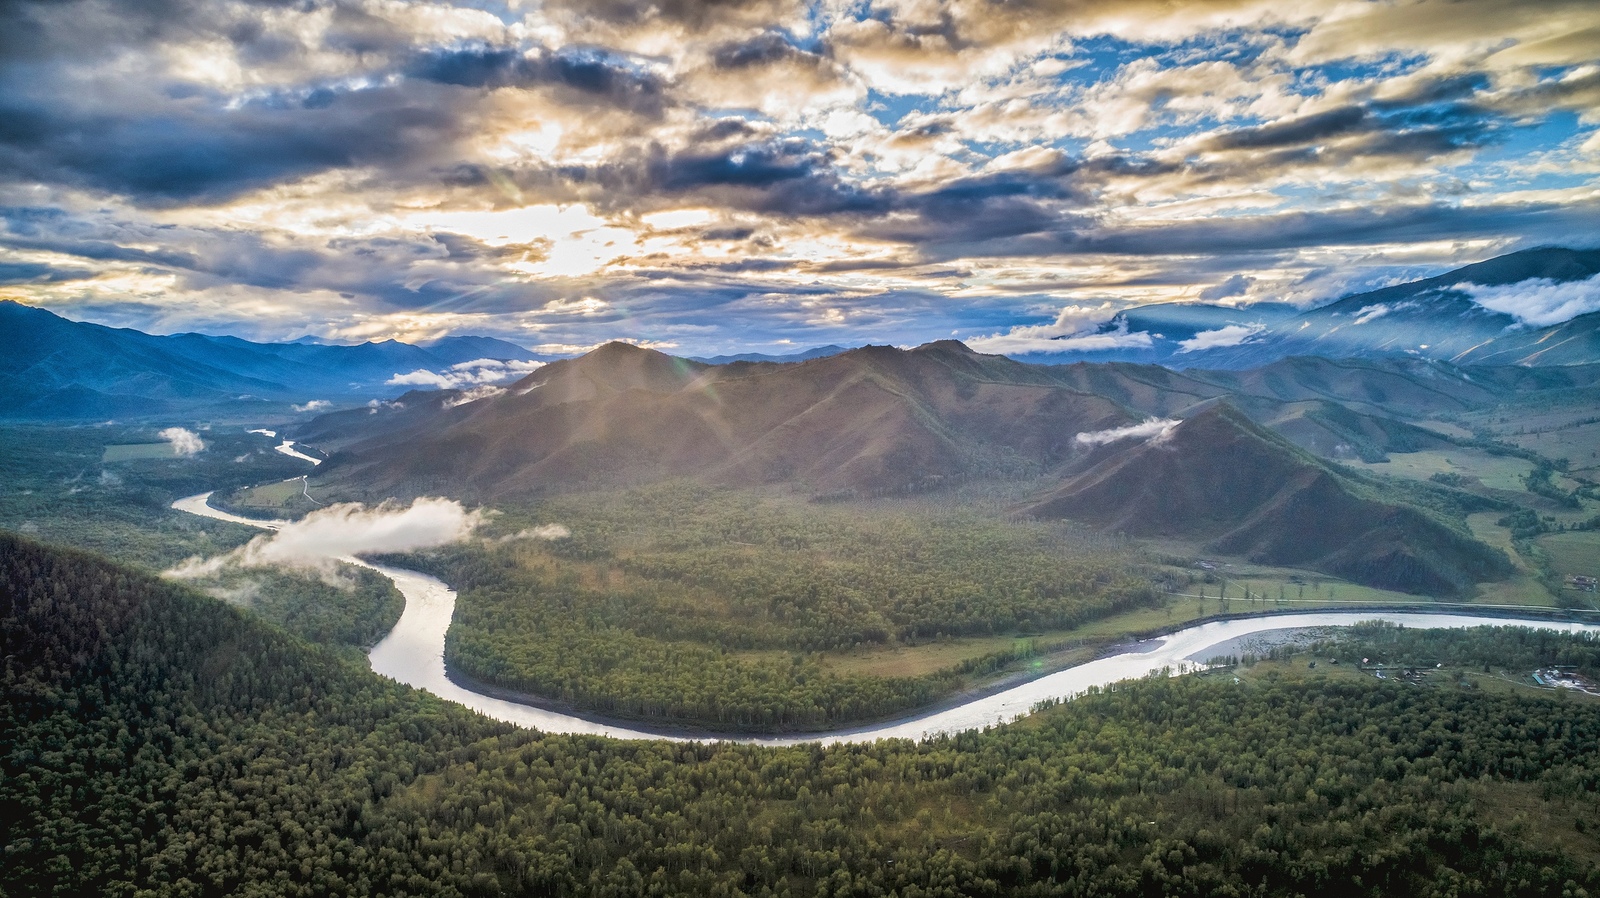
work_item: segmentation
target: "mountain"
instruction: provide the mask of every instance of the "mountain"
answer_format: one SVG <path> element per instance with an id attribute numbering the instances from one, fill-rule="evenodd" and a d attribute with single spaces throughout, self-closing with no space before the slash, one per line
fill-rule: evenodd
<path id="1" fill-rule="evenodd" d="M 823 358 L 781 365 L 742 362 L 714 367 L 615 342 L 579 358 L 549 364 L 496 397 L 450 406 L 451 399 L 402 398 L 400 407 L 322 416 L 296 434 L 339 453 L 331 474 L 356 494 L 431 491 L 471 497 L 528 494 L 580 484 L 688 477 L 726 484 L 790 483 L 816 494 L 874 494 L 919 488 L 965 476 L 1043 469 L 1074 454 L 1073 434 L 1133 423 L 1141 416 L 1114 401 L 1063 386 L 1049 369 L 973 352 L 960 343 L 946 341 L 908 350 L 869 346 Z"/>
<path id="2" fill-rule="evenodd" d="M 715 365 L 729 364 L 736 362 L 769 362 L 778 363 L 802 361 L 834 355 L 844 352 L 848 348 L 830 344 L 826 346 L 817 347 L 790 354 L 777 355 L 754 352 L 710 357 L 693 357 L 693 360 Z"/>
<path id="3" fill-rule="evenodd" d="M 1460 364 L 1483 365 L 1552 366 L 1567 366 L 1593 364 L 1600 359 L 1600 311 L 1576 317 L 1566 322 L 1544 328 L 1514 330 L 1459 353 L 1454 360 Z"/>
<path id="4" fill-rule="evenodd" d="M 521 346 L 496 338 L 468 335 L 442 337 L 416 344 L 438 358 L 453 360 L 451 364 L 484 359 L 535 361 L 549 361 L 560 357 L 546 354 L 534 353 Z"/>
<path id="5" fill-rule="evenodd" d="M 1105 363 L 1120 362 L 1190 367 L 1196 351 L 1194 342 L 1203 334 L 1225 332 L 1230 328 L 1256 334 L 1270 325 L 1298 315 L 1301 310 L 1290 304 L 1262 302 L 1238 306 L 1225 306 L 1203 303 L 1159 303 L 1133 307 L 1116 313 L 1112 319 L 1089 333 L 1094 336 L 1142 335 L 1142 341 L 1122 341 L 1114 348 L 1018 354 L 1022 360 L 1039 364 L 1057 364 L 1085 361 Z M 1085 334 L 1073 334 L 1060 338 L 1063 346 Z"/>
<path id="6" fill-rule="evenodd" d="M 1182 422 L 1160 437 L 1131 441 L 1025 510 L 1036 518 L 1072 518 L 1133 536 L 1201 539 L 1212 552 L 1246 557 L 1253 562 L 1309 568 L 1378 587 L 1437 595 L 1457 595 L 1478 581 L 1503 578 L 1512 571 L 1507 557 L 1416 507 L 1381 497 L 1379 485 L 1327 464 L 1253 422 L 1224 401 Z"/>
<path id="7" fill-rule="evenodd" d="M 1188 369 L 1254 369 L 1286 357 L 1363 358 L 1409 356 L 1476 365 L 1568 365 L 1600 362 L 1600 312 L 1548 327 L 1526 327 L 1515 316 L 1480 306 L 1462 286 L 1497 287 L 1526 284 L 1530 291 L 1543 286 L 1589 280 L 1600 273 L 1600 249 L 1581 250 L 1545 247 L 1513 253 L 1456 269 L 1437 276 L 1347 296 L 1306 312 L 1284 304 L 1262 303 L 1234 308 L 1196 303 L 1157 304 L 1125 310 L 1096 331 L 1099 335 L 1142 335 L 1144 344 L 1097 351 L 1026 354 L 1028 362 L 1059 362 L 1075 360 L 1144 362 Z"/>
<path id="8" fill-rule="evenodd" d="M 1460 361 L 1467 355 L 1481 362 L 1552 364 L 1559 360 L 1497 353 L 1493 348 L 1503 340 L 1518 344 L 1528 336 L 1516 317 L 1481 306 L 1460 286 L 1498 287 L 1540 281 L 1559 283 L 1586 280 L 1600 273 L 1600 250 L 1541 248 L 1515 253 L 1460 268 L 1438 276 L 1350 296 L 1272 325 L 1249 343 L 1205 353 L 1194 360 L 1201 367 L 1249 368 L 1286 355 L 1316 355 L 1333 358 L 1408 353 L 1431 358 Z M 1579 361 L 1592 363 L 1600 358 L 1592 355 Z"/>
<path id="9" fill-rule="evenodd" d="M 295 428 L 295 438 L 335 453 L 322 485 L 357 499 L 434 492 L 483 500 L 613 483 L 684 477 L 731 485 L 782 483 L 815 495 L 867 495 L 930 487 L 956 479 L 1067 470 L 1097 456 L 1081 434 L 1127 426 L 1152 418 L 1187 418 L 1226 398 L 1254 422 L 1323 457 L 1382 461 L 1391 453 L 1449 446 L 1446 437 L 1405 420 L 1454 413 L 1547 389 L 1587 388 L 1600 380 L 1600 366 L 1564 369 L 1470 369 L 1413 358 L 1362 360 L 1288 359 L 1248 372 L 1181 371 L 1128 363 L 1040 366 L 975 352 L 957 341 L 942 341 L 908 350 L 870 346 L 804 362 L 704 364 L 621 343 L 608 344 L 582 357 L 550 363 L 496 396 L 464 391 L 413 392 L 387 405 L 324 415 Z"/>
<path id="10" fill-rule="evenodd" d="M 345 346 L 305 342 L 262 344 L 231 337 L 190 333 L 162 336 L 64 319 L 45 310 L 7 301 L 0 303 L 0 420 L 99 420 L 112 417 L 135 417 L 241 407 L 282 413 L 286 404 L 317 399 L 345 401 L 396 395 L 408 388 L 387 383 L 397 375 L 419 371 L 442 372 L 454 365 L 486 358 L 530 363 L 536 355 L 506 342 L 478 337 L 450 337 L 423 347 L 392 341 Z"/>

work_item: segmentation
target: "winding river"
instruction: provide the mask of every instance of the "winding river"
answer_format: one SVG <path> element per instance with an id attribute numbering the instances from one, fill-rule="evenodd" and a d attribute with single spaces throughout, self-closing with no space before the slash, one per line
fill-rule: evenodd
<path id="1" fill-rule="evenodd" d="M 1296 612 L 1205 623 L 1147 641 L 1128 651 L 1069 668 L 957 706 L 886 723 L 800 736 L 697 735 L 692 737 L 654 733 L 568 715 L 478 693 L 457 684 L 447 677 L 444 659 L 445 638 L 457 596 L 443 581 L 421 573 L 347 557 L 339 559 L 374 570 L 392 580 L 407 602 L 402 617 L 390 633 L 368 653 L 373 671 L 507 723 L 553 733 L 606 735 L 619 738 L 734 741 L 752 744 L 787 745 L 808 742 L 831 744 L 895 738 L 917 739 L 982 727 L 1014 719 L 1044 699 L 1073 697 L 1091 688 L 1165 671 L 1180 672 L 1224 651 L 1218 647 L 1242 637 L 1288 629 L 1349 626 L 1362 621 L 1379 620 L 1416 628 L 1460 628 L 1488 625 L 1526 625 L 1566 632 L 1598 632 L 1600 626 L 1536 618 L 1492 617 L 1462 613 L 1364 611 L 1360 612 Z M 219 520 L 276 531 L 289 522 L 247 519 L 211 507 L 210 492 L 174 501 L 173 509 Z"/>

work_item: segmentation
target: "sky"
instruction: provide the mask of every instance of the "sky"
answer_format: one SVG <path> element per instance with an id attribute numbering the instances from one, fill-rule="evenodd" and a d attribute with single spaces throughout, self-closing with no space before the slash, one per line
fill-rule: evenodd
<path id="1" fill-rule="evenodd" d="M 382 0 L 0 0 L 0 295 L 80 319 L 162 333 L 196 331 L 275 341 L 309 334 L 336 341 L 485 334 L 549 353 L 572 353 L 618 338 L 685 355 L 959 338 L 980 349 L 1079 333 L 1130 304 L 1188 302 L 1313 304 L 1537 245 L 1595 246 L 1600 228 L 1600 3 L 1514 0 L 951 0 L 707 0 L 412 3 Z"/>

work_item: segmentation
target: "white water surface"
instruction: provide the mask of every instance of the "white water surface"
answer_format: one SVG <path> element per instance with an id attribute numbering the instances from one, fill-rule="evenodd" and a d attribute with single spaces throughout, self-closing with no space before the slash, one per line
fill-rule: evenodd
<path id="1" fill-rule="evenodd" d="M 550 733 L 609 735 L 617 738 L 723 741 L 770 745 L 864 743 L 890 738 L 917 739 L 1009 722 L 1045 699 L 1073 699 L 1090 688 L 1167 672 L 1173 675 L 1198 668 L 1213 648 L 1237 638 L 1279 630 L 1313 627 L 1342 627 L 1375 620 L 1416 628 L 1457 628 L 1520 625 L 1566 632 L 1600 632 L 1600 626 L 1535 618 L 1492 617 L 1461 613 L 1395 612 L 1296 612 L 1205 623 L 1144 642 L 1132 650 L 1079 665 L 948 709 L 887 723 L 800 736 L 696 735 L 662 735 L 589 720 L 476 693 L 448 680 L 442 656 L 457 594 L 444 582 L 422 573 L 346 557 L 341 560 L 369 568 L 391 579 L 407 602 L 401 618 L 392 631 L 368 653 L 373 671 L 505 722 Z M 173 502 L 175 510 L 275 531 L 289 522 L 247 519 L 208 506 L 209 492 Z"/>
<path id="2" fill-rule="evenodd" d="M 281 444 L 275 447 L 276 451 L 287 456 L 304 460 L 316 465 L 320 465 L 323 460 L 305 454 L 293 448 L 295 445 L 295 441 L 285 439 Z"/>

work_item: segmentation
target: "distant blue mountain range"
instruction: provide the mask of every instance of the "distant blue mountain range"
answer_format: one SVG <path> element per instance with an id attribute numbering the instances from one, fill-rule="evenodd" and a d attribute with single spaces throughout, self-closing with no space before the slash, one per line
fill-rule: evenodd
<path id="1" fill-rule="evenodd" d="M 448 337 L 421 346 L 392 341 L 347 346 L 301 341 L 263 344 L 232 337 L 189 333 L 163 336 L 69 320 L 45 310 L 11 302 L 0 302 L 0 420 L 98 420 L 156 415 L 172 411 L 244 406 L 290 410 L 288 406 L 322 400 L 332 403 L 395 396 L 415 387 L 417 383 L 389 384 L 390 379 L 418 371 L 448 374 L 453 365 L 484 359 L 523 363 L 540 359 L 535 353 L 510 343 L 486 337 Z"/>
<path id="2" fill-rule="evenodd" d="M 1600 362 L 1600 313 L 1589 313 L 1547 327 L 1527 326 L 1515 316 L 1480 305 L 1461 286 L 1506 287 L 1525 284 L 1529 293 L 1555 285 L 1587 281 L 1600 275 L 1600 251 L 1546 247 L 1509 254 L 1428 278 L 1349 296 L 1306 311 L 1284 304 L 1262 303 L 1238 307 L 1182 303 L 1148 305 L 1126 310 L 1098 329 L 1097 334 L 1145 335 L 1146 344 L 1094 351 L 1036 352 L 1012 355 L 1019 360 L 1037 363 L 1116 361 L 1162 364 L 1174 368 L 1241 369 L 1258 367 L 1286 357 L 1365 358 L 1399 355 L 1447 360 L 1459 364 L 1567 365 Z"/>
<path id="3" fill-rule="evenodd" d="M 786 354 L 746 353 L 708 357 L 691 357 L 691 360 L 716 365 L 728 364 L 740 362 L 761 363 L 779 363 L 803 361 L 835 355 L 847 351 L 850 347 L 835 345 L 827 345 Z"/>
<path id="4" fill-rule="evenodd" d="M 283 414 L 319 400 L 338 406 L 398 396 L 414 388 L 467 387 L 496 374 L 526 374 L 528 362 L 549 360 L 513 343 L 482 336 L 454 336 L 418 345 L 393 341 L 333 346 L 307 336 L 289 343 L 256 343 L 238 338 L 188 333 L 162 336 L 64 319 L 43 309 L 0 301 L 0 420 L 88 421 L 150 417 L 181 411 L 194 414 Z M 1505 288 L 1511 298 L 1569 284 L 1579 309 L 1594 306 L 1586 291 L 1600 293 L 1600 250 L 1541 248 L 1503 256 L 1430 278 L 1354 295 L 1308 311 L 1284 304 L 1259 304 L 1236 308 L 1204 304 L 1156 304 L 1125 310 L 1098 330 L 1103 334 L 1143 334 L 1142 345 L 1102 351 L 1018 354 L 1013 358 L 1031 363 L 1134 362 L 1195 369 L 1236 370 L 1258 368 L 1295 355 L 1334 358 L 1424 357 L 1468 365 L 1558 366 L 1600 362 L 1600 311 L 1544 327 L 1529 326 L 1511 314 L 1486 307 L 1469 294 L 1479 288 Z M 783 355 L 748 353 L 698 359 L 711 364 L 797 362 L 841 354 L 846 348 L 830 345 Z M 475 378 L 451 367 L 485 359 L 500 361 Z"/>

